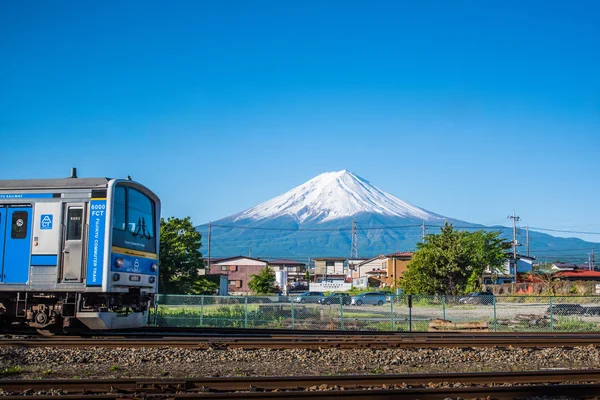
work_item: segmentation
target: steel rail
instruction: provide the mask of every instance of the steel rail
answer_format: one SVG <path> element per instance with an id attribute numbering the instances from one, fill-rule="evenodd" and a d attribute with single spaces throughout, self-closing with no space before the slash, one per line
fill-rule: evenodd
<path id="1" fill-rule="evenodd" d="M 233 348 L 248 349 L 327 348 L 349 349 L 362 348 L 376 349 L 395 348 L 433 348 L 456 347 L 464 348 L 477 347 L 568 347 L 592 345 L 600 345 L 600 335 L 586 336 L 579 335 L 556 337 L 523 337 L 517 336 L 469 337 L 404 337 L 376 336 L 366 337 L 350 335 L 340 337 L 322 336 L 260 337 L 200 337 L 196 336 L 188 337 L 117 337 L 113 336 L 103 337 L 62 337 L 44 338 L 40 337 L 20 338 L 0 338 L 0 347 L 24 347 L 28 348 L 43 347 L 69 348 L 86 347 L 104 347 L 108 348 L 121 347 L 137 348 L 142 347 L 166 347 L 228 349 Z"/>
<path id="2" fill-rule="evenodd" d="M 217 399 L 262 398 L 278 399 L 301 398 L 332 398 L 343 393 L 343 397 L 372 399 L 394 398 L 411 398 L 417 394 L 420 399 L 465 396 L 480 394 L 502 398 L 515 395 L 566 394 L 572 396 L 578 393 L 588 395 L 599 392 L 600 370 L 564 370 L 560 371 L 533 371 L 498 373 L 456 373 L 434 374 L 316 376 L 290 377 L 241 377 L 186 379 L 148 379 L 54 380 L 10 380 L 0 381 L 0 389 L 9 392 L 22 392 L 27 390 L 27 398 L 33 399 L 36 392 L 55 390 L 60 390 L 67 393 L 62 398 L 110 398 L 135 398 L 142 395 L 146 398 L 168 395 L 173 398 L 213 398 Z M 443 387 L 431 387 L 443 383 Z M 460 387 L 451 387 L 460 382 Z M 594 382 L 585 384 L 573 382 Z M 566 382 L 570 384 L 555 385 Z M 80 397 L 70 397 L 76 394 Z"/>
<path id="3" fill-rule="evenodd" d="M 476 387 L 463 388 L 421 389 L 356 390 L 334 391 L 300 391 L 278 392 L 238 392 L 216 393 L 183 393 L 161 394 L 134 393 L 129 395 L 119 394 L 93 394 L 59 395 L 60 399 L 69 400 L 110 400 L 117 399 L 121 400 L 178 399 L 227 400 L 262 399 L 277 400 L 307 399 L 316 400 L 349 399 L 372 400 L 438 400 L 446 398 L 492 398 L 496 400 L 513 400 L 517 398 L 548 396 L 589 397 L 596 396 L 600 389 L 600 385 L 537 385 L 535 386 Z M 48 400 L 49 395 L 34 395 L 20 396 L 2 396 L 7 400 Z"/>

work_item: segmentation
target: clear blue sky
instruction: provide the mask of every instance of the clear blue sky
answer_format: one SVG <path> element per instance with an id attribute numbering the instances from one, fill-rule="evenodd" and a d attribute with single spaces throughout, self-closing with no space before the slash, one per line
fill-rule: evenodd
<path id="1" fill-rule="evenodd" d="M 197 225 L 233 214 L 277 195 L 325 171 L 349 169 L 396 196 L 437 213 L 472 222 L 511 224 L 505 217 L 514 210 L 531 226 L 600 232 L 600 2 L 594 1 L 251 1 L 101 1 L 0 1 L 0 179 L 66 176 L 73 165 L 85 176 L 131 177 L 151 187 L 163 198 L 163 215 L 191 216 Z M 586 238 L 600 241 L 600 235 Z"/>

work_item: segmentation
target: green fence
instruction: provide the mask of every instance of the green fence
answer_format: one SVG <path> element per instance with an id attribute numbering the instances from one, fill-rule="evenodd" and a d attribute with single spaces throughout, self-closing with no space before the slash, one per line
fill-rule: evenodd
<path id="1" fill-rule="evenodd" d="M 577 332 L 600 331 L 600 297 L 496 296 L 409 296 L 375 297 L 360 303 L 355 300 L 350 303 L 350 298 L 336 298 L 333 303 L 327 301 L 313 302 L 323 298 L 305 298 L 290 296 L 211 296 L 159 295 L 149 323 L 155 326 L 194 327 L 262 328 L 304 330 L 333 330 L 424 331 L 439 329 L 444 326 L 448 329 L 462 329 L 475 326 L 484 331 L 499 332 Z"/>

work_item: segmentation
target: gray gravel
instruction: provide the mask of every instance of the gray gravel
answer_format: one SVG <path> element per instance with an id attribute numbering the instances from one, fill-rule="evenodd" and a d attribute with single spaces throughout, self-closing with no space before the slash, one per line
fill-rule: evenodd
<path id="1" fill-rule="evenodd" d="M 382 374 L 427 372 L 498 371 L 536 370 L 555 368 L 600 368 L 600 347 L 586 346 L 587 347 L 534 349 L 528 348 L 490 348 L 398 349 L 376 350 L 363 349 L 351 350 L 328 349 L 248 350 L 237 349 L 225 350 L 174 348 L 95 348 L 73 349 L 38 348 L 0 348 L 0 379 L 52 377 L 60 378 L 119 377 L 192 377 L 296 375 L 373 374 Z"/>

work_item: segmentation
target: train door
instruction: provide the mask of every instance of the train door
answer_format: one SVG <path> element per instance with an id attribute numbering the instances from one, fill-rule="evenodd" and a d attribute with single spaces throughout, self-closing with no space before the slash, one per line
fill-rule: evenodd
<path id="1" fill-rule="evenodd" d="M 63 221 L 64 228 L 63 230 L 62 273 L 61 277 L 63 282 L 82 282 L 83 260 L 83 249 L 85 213 L 85 203 L 68 203 L 64 204 Z"/>
<path id="2" fill-rule="evenodd" d="M 4 245 L 0 249 L 0 256 L 2 267 L 1 281 L 5 283 L 14 284 L 24 284 L 28 282 L 31 253 L 31 224 L 32 209 L 31 205 L 11 205 L 7 206 L 0 206 L 0 237 Z"/>

